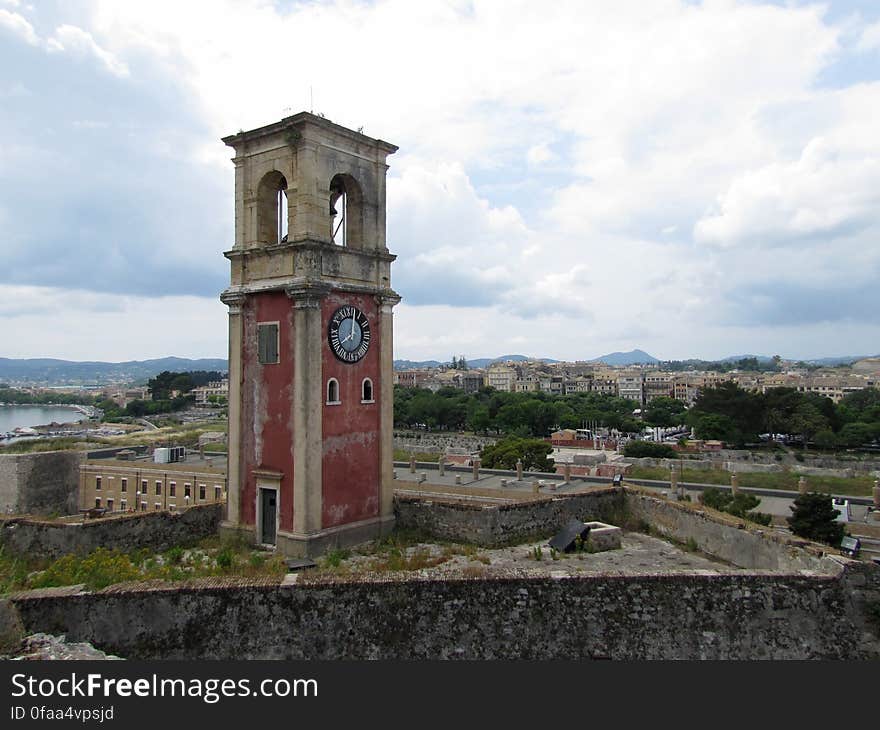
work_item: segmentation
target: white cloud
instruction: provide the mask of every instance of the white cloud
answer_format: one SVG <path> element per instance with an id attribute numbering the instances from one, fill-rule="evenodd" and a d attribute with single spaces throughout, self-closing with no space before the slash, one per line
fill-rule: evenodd
<path id="1" fill-rule="evenodd" d="M 193 297 L 168 297 L 154 298 L 100 294 L 80 289 L 0 285 L 0 298 L 4 303 L 0 324 L 4 345 L 4 357 L 56 357 L 64 359 L 116 361 L 133 357 L 144 359 L 173 355 L 184 357 L 226 357 L 225 307 L 216 299 Z"/>
<path id="2" fill-rule="evenodd" d="M 556 159 L 557 155 L 552 151 L 547 143 L 540 143 L 529 148 L 526 155 L 526 159 L 530 165 L 537 166 Z"/>
<path id="3" fill-rule="evenodd" d="M 276 120 L 285 108 L 308 109 L 313 88 L 316 109 L 336 122 L 400 144 L 401 151 L 390 159 L 388 241 L 395 254 L 394 283 L 406 296 L 395 337 L 399 355 L 446 356 L 491 342 L 487 355 L 533 339 L 532 353 L 578 358 L 653 343 L 659 355 L 720 354 L 753 349 L 741 324 L 749 313 L 730 304 L 750 281 L 790 287 L 799 275 L 819 292 L 829 283 L 814 271 L 845 278 L 878 273 L 868 234 L 878 229 L 876 118 L 880 118 L 876 83 L 850 83 L 836 92 L 821 88 L 822 74 L 854 47 L 872 49 L 877 26 L 830 22 L 821 6 L 709 0 L 702 2 L 621 0 L 613 4 L 557 1 L 551 13 L 535 2 L 412 3 L 405 0 L 288 4 L 218 0 L 208 14 L 200 4 L 163 0 L 142 4 L 97 0 L 77 17 L 57 18 L 51 47 L 95 59 L 117 77 L 130 73 L 152 85 L 183 88 L 187 118 L 197 117 L 205 139 L 143 136 L 151 160 L 185 159 L 205 176 L 231 182 L 230 153 L 216 137 Z M 198 233 L 230 212 L 231 196 L 221 201 L 214 193 L 193 199 L 192 214 L 155 228 L 186 228 L 187 236 L 158 235 L 151 256 L 181 258 L 181 238 L 195 242 L 182 256 L 191 271 L 229 242 L 212 244 Z M 83 136 L 101 111 L 71 117 Z M 3 151 L 25 169 L 24 153 Z M 140 198 L 130 206 L 153 219 Z M 796 336 L 774 325 L 775 337 Z M 805 262 L 790 263 L 794 246 Z M 125 121 L 115 116 L 108 135 Z M 156 176 L 171 169 L 156 163 Z"/>
<path id="4" fill-rule="evenodd" d="M 41 42 L 30 22 L 21 15 L 17 13 L 0 8 L 0 27 L 7 29 L 30 45 L 36 46 Z"/>
<path id="5" fill-rule="evenodd" d="M 701 217 L 695 224 L 694 235 L 699 242 L 723 246 L 746 245 L 762 247 L 769 245 L 803 246 L 805 239 L 844 239 L 872 226 L 880 227 L 880 153 L 872 121 L 880 112 L 880 82 L 822 95 L 823 107 L 837 112 L 822 124 L 814 124 L 813 131 L 820 134 L 807 141 L 796 157 L 778 159 L 762 165 L 746 168 L 731 179 L 727 187 L 718 197 L 716 210 Z"/>
<path id="6" fill-rule="evenodd" d="M 65 52 L 82 57 L 93 57 L 111 74 L 118 77 L 129 77 L 129 70 L 127 65 L 113 54 L 97 44 L 91 34 L 76 26 L 64 24 L 56 28 L 54 35 L 47 42 L 47 49 L 50 53 Z"/>
<path id="7" fill-rule="evenodd" d="M 877 22 L 864 28 L 856 45 L 857 50 L 862 51 L 871 51 L 880 49 L 880 22 Z"/>

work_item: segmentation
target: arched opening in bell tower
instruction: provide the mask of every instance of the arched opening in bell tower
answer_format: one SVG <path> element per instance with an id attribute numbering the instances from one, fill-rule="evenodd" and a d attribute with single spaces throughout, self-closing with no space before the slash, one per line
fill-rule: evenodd
<path id="1" fill-rule="evenodd" d="M 359 249 L 363 247 L 363 197 L 360 187 L 355 179 L 351 175 L 339 173 L 330 180 L 330 204 L 329 209 L 331 229 L 331 240 L 334 244 Z"/>
<path id="2" fill-rule="evenodd" d="M 258 233 L 260 241 L 267 244 L 277 244 L 287 241 L 289 217 L 287 191 L 287 182 L 284 176 L 278 171 L 273 171 L 266 174 L 260 182 L 258 190 Z"/>

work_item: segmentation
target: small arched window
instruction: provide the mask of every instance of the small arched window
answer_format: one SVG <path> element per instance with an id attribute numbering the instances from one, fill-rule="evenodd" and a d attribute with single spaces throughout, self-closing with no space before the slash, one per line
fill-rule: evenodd
<path id="1" fill-rule="evenodd" d="M 327 396 L 326 405 L 336 405 L 340 403 L 339 390 L 339 382 L 334 378 L 330 378 L 327 383 L 327 387 L 326 392 Z"/>
<path id="2" fill-rule="evenodd" d="M 362 403 L 374 403 L 373 390 L 373 385 L 371 379 L 365 378 L 362 384 Z"/>

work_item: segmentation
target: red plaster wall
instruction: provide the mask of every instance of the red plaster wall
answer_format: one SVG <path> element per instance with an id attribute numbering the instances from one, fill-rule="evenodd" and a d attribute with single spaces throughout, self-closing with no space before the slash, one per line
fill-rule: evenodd
<path id="1" fill-rule="evenodd" d="M 293 343 L 293 310 L 291 300 L 284 292 L 270 292 L 249 297 L 243 309 L 243 340 L 241 432 L 241 445 L 240 462 L 244 483 L 241 495 L 241 521 L 252 526 L 256 523 L 255 507 L 256 485 L 253 470 L 259 468 L 283 472 L 279 497 L 280 529 L 293 530 L 293 429 L 291 407 L 291 392 L 294 374 Z M 263 365 L 258 362 L 258 347 L 257 324 L 263 322 L 279 322 L 279 363 Z"/>
<path id="2" fill-rule="evenodd" d="M 326 383 L 332 376 L 339 381 L 341 405 L 323 407 L 323 503 L 322 526 L 326 528 L 378 516 L 379 511 L 380 458 L 379 453 L 380 403 L 383 396 L 379 382 L 381 333 L 375 300 L 370 296 L 334 292 L 322 302 L 322 314 L 324 323 L 322 349 L 324 400 L 326 402 Z M 335 310 L 342 305 L 354 305 L 363 311 L 370 322 L 371 340 L 369 350 L 363 359 L 353 364 L 343 363 L 334 356 L 327 340 L 326 325 Z M 361 404 L 362 380 L 369 377 L 373 384 L 373 404 Z"/>

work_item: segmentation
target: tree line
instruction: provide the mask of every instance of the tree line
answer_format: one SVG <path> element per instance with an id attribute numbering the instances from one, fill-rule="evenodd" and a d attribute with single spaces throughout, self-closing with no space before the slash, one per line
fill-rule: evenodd
<path id="1" fill-rule="evenodd" d="M 880 440 L 880 389 L 869 388 L 849 393 L 836 405 L 831 399 L 815 393 L 803 393 L 794 388 L 774 388 L 762 393 L 755 393 L 742 389 L 735 383 L 728 381 L 702 390 L 686 417 L 686 423 L 693 428 L 698 438 L 719 440 L 738 445 L 758 441 L 760 434 L 783 434 L 794 436 L 805 444 L 812 443 L 821 448 L 856 448 Z"/>
<path id="2" fill-rule="evenodd" d="M 49 392 L 35 394 L 14 388 L 4 384 L 0 384 L 0 403 L 21 405 L 30 404 L 39 404 L 44 405 L 59 404 L 94 405 L 96 397 L 86 394 L 81 395 L 64 392 L 55 393 Z"/>
<path id="3" fill-rule="evenodd" d="M 112 420 L 124 417 L 139 417 L 174 412 L 185 409 L 194 402 L 194 396 L 190 393 L 193 389 L 222 379 L 223 373 L 216 371 L 200 371 L 182 372 L 165 371 L 148 380 L 147 387 L 151 395 L 151 400 L 134 399 L 121 408 L 113 401 L 109 399 L 101 401 L 95 405 L 103 410 L 105 420 Z"/>
<path id="4" fill-rule="evenodd" d="M 509 393 L 485 387 L 470 395 L 456 388 L 442 388 L 435 392 L 425 389 L 394 386 L 394 420 L 397 427 L 425 428 L 433 430 L 467 430 L 479 433 L 506 434 L 523 437 L 546 437 L 555 428 L 581 428 L 587 422 L 627 432 L 640 432 L 645 425 L 632 415 L 637 406 L 634 401 L 595 393 L 581 393 L 558 396 L 541 392 Z"/>
<path id="5" fill-rule="evenodd" d="M 561 395 L 553 395 L 541 392 L 509 393 L 485 387 L 470 395 L 456 388 L 442 388 L 435 392 L 425 389 L 394 386 L 394 418 L 396 426 L 437 430 L 467 430 L 479 433 L 545 438 L 556 428 L 581 428 L 589 424 L 632 434 L 641 433 L 647 425 L 669 427 L 683 425 L 693 428 L 697 438 L 721 440 L 736 446 L 757 442 L 761 434 L 787 434 L 823 448 L 856 448 L 880 440 L 880 390 L 870 388 L 850 393 L 837 405 L 829 398 L 813 393 L 802 393 L 793 388 L 773 388 L 762 394 L 748 391 L 729 381 L 702 390 L 692 407 L 688 410 L 680 401 L 667 397 L 654 398 L 638 417 L 634 412 L 640 406 L 632 400 L 592 392 Z"/>

